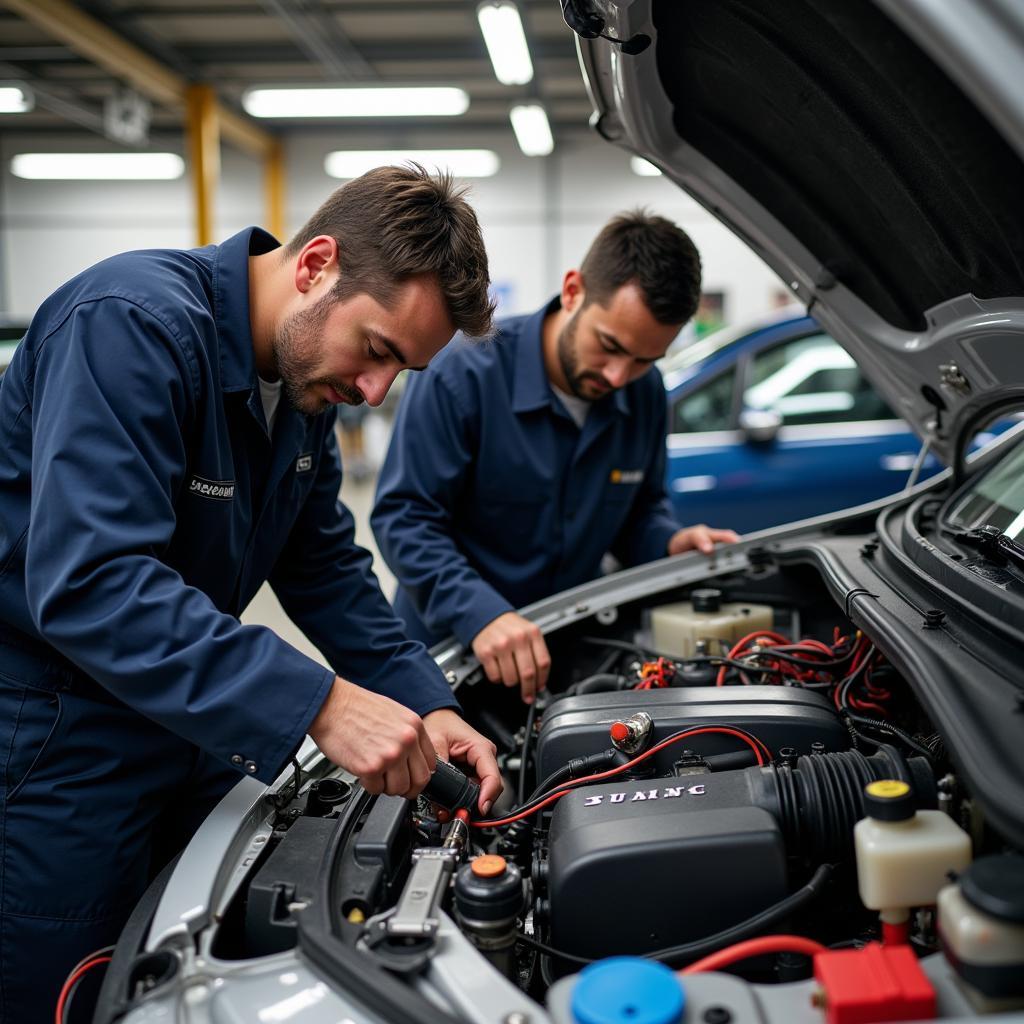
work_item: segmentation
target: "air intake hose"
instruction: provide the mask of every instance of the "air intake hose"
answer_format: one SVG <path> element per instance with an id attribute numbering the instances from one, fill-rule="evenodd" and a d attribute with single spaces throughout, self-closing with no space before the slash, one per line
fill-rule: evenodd
<path id="1" fill-rule="evenodd" d="M 803 755 L 793 767 L 781 764 L 746 769 L 754 803 L 774 816 L 783 832 L 789 853 L 804 856 L 811 863 L 835 862 L 849 857 L 852 851 L 853 825 L 864 816 L 863 795 L 865 786 L 874 780 L 886 778 L 899 779 L 908 783 L 916 795 L 919 808 L 934 808 L 936 804 L 936 785 L 929 762 L 923 757 L 905 758 L 895 747 L 880 744 L 876 753 L 869 758 L 857 751 Z"/>

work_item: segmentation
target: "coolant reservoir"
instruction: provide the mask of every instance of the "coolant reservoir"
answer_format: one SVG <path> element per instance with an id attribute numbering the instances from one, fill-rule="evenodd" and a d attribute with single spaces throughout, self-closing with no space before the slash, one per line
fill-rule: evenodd
<path id="1" fill-rule="evenodd" d="M 965 991 L 980 1012 L 997 1012 L 1024 1006 L 1024 857 L 1020 853 L 984 856 L 973 863 L 956 881 L 941 890 L 937 903 L 939 933 L 946 956 L 963 983 Z"/>
<path id="2" fill-rule="evenodd" d="M 721 603 L 721 590 L 709 589 L 693 590 L 690 601 L 673 603 L 654 608 L 651 613 L 653 645 L 657 651 L 682 658 L 691 657 L 695 654 L 697 640 L 705 640 L 709 654 L 719 655 L 722 640 L 731 645 L 752 632 L 772 629 L 773 622 L 772 607 L 765 605 L 733 602 Z"/>
<path id="3" fill-rule="evenodd" d="M 949 873 L 962 871 L 971 862 L 971 844 L 969 835 L 943 812 L 935 810 L 915 810 L 915 799 L 907 782 L 888 779 L 874 781 L 865 787 L 864 807 L 868 816 L 855 824 L 854 835 L 860 897 L 866 908 L 880 911 L 932 905 L 947 882 Z"/>

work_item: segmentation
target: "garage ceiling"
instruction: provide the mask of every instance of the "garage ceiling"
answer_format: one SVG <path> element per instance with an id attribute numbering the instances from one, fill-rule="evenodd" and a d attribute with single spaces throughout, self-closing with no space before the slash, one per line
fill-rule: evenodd
<path id="1" fill-rule="evenodd" d="M 391 136 L 405 128 L 436 130 L 439 137 L 452 129 L 511 133 L 507 112 L 512 104 L 528 99 L 544 103 L 557 141 L 560 132 L 585 126 L 590 109 L 577 61 L 573 36 L 561 19 L 556 0 L 518 0 L 534 66 L 534 80 L 525 86 L 502 86 L 495 77 L 476 18 L 476 0 L 209 0 L 84 0 L 73 5 L 184 79 L 213 86 L 224 107 L 240 111 L 243 91 L 257 85 L 379 84 L 384 85 L 456 85 L 471 96 L 468 113 L 456 118 L 388 119 L 376 122 L 345 118 L 346 125 L 359 126 L 361 137 L 378 130 Z M 81 56 L 34 22 L 14 13 L 0 0 L 0 80 L 21 80 L 36 93 L 36 109 L 26 114 L 0 115 L 0 130 L 24 132 L 101 129 L 105 101 L 121 92 L 127 84 Z M 276 119 L 259 123 L 280 136 L 339 123 L 328 119 Z M 180 130 L 185 120 L 181 106 L 156 104 L 152 108 L 151 130 Z"/>

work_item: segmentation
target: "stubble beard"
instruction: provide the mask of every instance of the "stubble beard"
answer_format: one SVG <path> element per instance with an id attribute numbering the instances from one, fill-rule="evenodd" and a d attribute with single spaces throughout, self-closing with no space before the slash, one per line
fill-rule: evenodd
<path id="1" fill-rule="evenodd" d="M 578 309 L 567 321 L 560 332 L 557 343 L 557 355 L 567 385 L 572 395 L 581 400 L 591 403 L 605 398 L 610 391 L 598 396 L 585 393 L 583 389 L 584 382 L 591 381 L 607 384 L 600 374 L 590 371 L 580 372 L 576 349 L 577 318 L 580 312 Z"/>
<path id="2" fill-rule="evenodd" d="M 334 378 L 313 376 L 320 359 L 320 348 L 323 328 L 336 300 L 328 294 L 310 309 L 297 311 L 282 324 L 274 339 L 272 348 L 276 371 L 282 382 L 285 396 L 291 406 L 304 415 L 311 417 L 323 412 L 331 403 L 311 390 L 318 385 L 328 385 L 353 405 L 360 405 L 365 400 L 357 390 Z"/>

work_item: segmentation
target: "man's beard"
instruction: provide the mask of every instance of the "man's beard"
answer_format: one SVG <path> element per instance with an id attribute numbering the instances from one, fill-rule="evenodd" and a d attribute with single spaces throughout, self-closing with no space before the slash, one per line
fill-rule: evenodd
<path id="1" fill-rule="evenodd" d="M 365 401 L 360 392 L 341 381 L 327 377 L 312 377 L 320 358 L 320 342 L 324 325 L 336 300 L 329 294 L 311 308 L 297 312 L 282 324 L 274 339 L 272 349 L 277 372 L 282 381 L 285 395 L 292 407 L 306 416 L 314 416 L 322 412 L 330 403 L 314 394 L 311 390 L 315 385 L 328 385 L 355 406 Z"/>
<path id="2" fill-rule="evenodd" d="M 577 398 L 590 403 L 605 398 L 610 389 L 604 394 L 596 396 L 584 393 L 583 386 L 586 381 L 596 382 L 607 389 L 607 382 L 601 374 L 593 371 L 580 372 L 576 349 L 576 337 L 578 310 L 566 323 L 559 335 L 557 343 L 557 351 L 559 362 L 569 390 Z"/>

